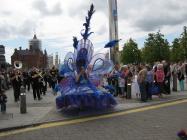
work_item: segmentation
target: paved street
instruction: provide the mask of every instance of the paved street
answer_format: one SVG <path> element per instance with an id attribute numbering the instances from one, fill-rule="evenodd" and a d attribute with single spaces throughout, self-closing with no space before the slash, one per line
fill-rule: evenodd
<path id="1" fill-rule="evenodd" d="M 114 109 L 110 109 L 102 111 L 92 110 L 87 111 L 89 110 L 73 111 L 75 110 L 70 111 L 66 111 L 58 112 L 56 109 L 55 104 L 55 100 L 56 96 L 53 95 L 51 89 L 48 89 L 48 91 L 41 101 L 35 100 L 33 100 L 33 96 L 31 91 L 26 93 L 27 101 L 27 113 L 25 114 L 20 114 L 20 110 L 19 103 L 15 103 L 13 97 L 13 92 L 10 88 L 6 93 L 8 97 L 7 110 L 7 114 L 3 115 L 4 114 L 0 114 L 0 131 L 6 129 L 15 128 L 30 125 L 34 125 L 38 123 L 48 122 L 52 121 L 72 119 L 76 119 L 77 117 L 81 117 L 97 115 L 102 114 L 127 110 L 139 107 L 147 106 L 157 104 L 163 103 L 169 101 L 187 98 L 187 93 L 186 91 L 182 92 L 174 92 L 173 91 L 171 95 L 166 95 L 161 99 L 156 96 L 153 97 L 153 100 L 145 103 L 141 103 L 135 96 L 135 94 L 132 94 L 132 99 L 128 100 L 120 98 L 116 98 L 118 103 L 118 104 Z"/>
<path id="2" fill-rule="evenodd" d="M 47 128 L 42 128 L 31 131 L 16 134 L 3 137 L 0 137 L 0 140 L 26 140 L 24 139 L 31 140 L 72 140 L 108 140 L 106 139 L 115 140 L 177 140 L 176 132 L 183 128 L 187 128 L 187 112 L 186 108 L 187 104 L 186 101 L 182 103 L 179 103 L 164 107 L 162 106 L 148 110 L 134 112 L 134 113 L 125 114 L 120 116 L 115 116 L 108 118 L 97 119 L 89 121 L 82 121 L 82 123 L 77 122 L 74 124 L 65 124 L 65 123 L 61 126 L 54 126 Z"/>

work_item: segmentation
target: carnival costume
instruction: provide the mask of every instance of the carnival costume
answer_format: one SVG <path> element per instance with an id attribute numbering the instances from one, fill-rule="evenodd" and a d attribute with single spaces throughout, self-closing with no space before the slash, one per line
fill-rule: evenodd
<path id="1" fill-rule="evenodd" d="M 65 56 L 64 63 L 60 70 L 60 74 L 66 77 L 60 82 L 56 88 L 62 94 L 56 98 L 57 109 L 61 109 L 70 107 L 83 108 L 90 108 L 103 109 L 115 106 L 117 104 L 112 94 L 111 94 L 106 90 L 101 90 L 97 87 L 100 85 L 101 76 L 111 71 L 113 67 L 113 63 L 110 61 L 105 59 L 105 55 L 100 53 L 93 55 L 93 47 L 92 42 L 88 39 L 89 35 L 94 32 L 89 32 L 90 28 L 90 20 L 94 12 L 95 12 L 93 4 L 92 4 L 88 12 L 88 16 L 86 18 L 86 22 L 82 25 L 86 28 L 81 32 L 83 39 L 78 41 L 76 37 L 73 38 L 74 44 L 73 43 L 74 49 L 74 53 L 70 52 Z"/>

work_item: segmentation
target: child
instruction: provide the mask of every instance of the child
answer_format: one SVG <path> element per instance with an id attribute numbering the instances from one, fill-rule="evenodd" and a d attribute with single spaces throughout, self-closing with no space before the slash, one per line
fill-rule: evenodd
<path id="1" fill-rule="evenodd" d="M 125 79 L 124 78 L 120 76 L 118 79 L 119 84 L 118 84 L 121 91 L 121 98 L 124 98 L 126 96 L 125 93 Z"/>
<path id="2" fill-rule="evenodd" d="M 2 113 L 6 113 L 6 108 L 7 96 L 5 95 L 3 90 L 1 90 L 0 93 L 0 99 L 1 111 Z"/>
<path id="3" fill-rule="evenodd" d="M 115 90 L 111 84 L 110 86 L 108 82 L 108 78 L 107 74 L 104 74 L 101 81 L 101 84 L 99 84 L 103 87 L 102 88 L 106 89 L 103 91 L 108 91 L 112 94 L 114 94 Z"/>
<path id="4" fill-rule="evenodd" d="M 184 91 L 184 78 L 185 80 L 182 68 L 182 66 L 180 66 L 178 70 L 178 78 L 181 91 Z"/>
<path id="5" fill-rule="evenodd" d="M 126 96 L 125 91 L 125 78 L 124 69 L 122 66 L 120 73 L 120 75 L 118 79 L 118 85 L 120 89 L 121 94 L 121 98 L 124 98 Z"/>

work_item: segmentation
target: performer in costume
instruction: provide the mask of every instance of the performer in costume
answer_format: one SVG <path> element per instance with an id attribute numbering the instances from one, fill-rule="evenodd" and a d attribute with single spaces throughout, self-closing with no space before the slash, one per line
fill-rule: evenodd
<path id="1" fill-rule="evenodd" d="M 95 12 L 93 4 L 92 4 L 89 11 L 88 12 L 88 16 L 86 17 L 86 21 L 87 22 L 82 25 L 85 26 L 84 33 L 82 31 L 81 35 L 84 38 L 78 41 L 76 37 L 75 36 L 73 40 L 74 42 L 73 47 L 74 45 L 74 53 L 70 52 L 66 55 L 63 66 L 61 67 L 60 71 L 60 75 L 64 76 L 63 80 L 62 80 L 55 89 L 61 92 L 61 95 L 56 98 L 56 101 L 57 109 L 61 109 L 69 107 L 84 108 L 93 108 L 102 109 L 115 106 L 117 103 L 113 96 L 113 95 L 108 92 L 99 90 L 97 87 L 100 82 L 101 78 L 101 74 L 105 74 L 110 72 L 113 68 L 113 63 L 110 61 L 105 59 L 105 55 L 100 53 L 95 55 L 93 55 L 93 47 L 92 42 L 88 39 L 89 35 L 93 32 L 89 32 L 90 28 L 89 26 L 90 24 L 90 20 L 93 13 Z"/>

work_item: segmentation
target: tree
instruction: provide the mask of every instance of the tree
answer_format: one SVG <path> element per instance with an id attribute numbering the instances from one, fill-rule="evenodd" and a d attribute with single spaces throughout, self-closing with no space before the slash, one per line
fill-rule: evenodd
<path id="1" fill-rule="evenodd" d="M 182 58 L 183 60 L 183 54 L 180 44 L 180 39 L 177 38 L 176 37 L 172 43 L 170 55 L 170 60 L 173 62 L 177 62 L 181 60 Z"/>
<path id="2" fill-rule="evenodd" d="M 126 42 L 128 43 L 125 43 L 123 48 L 121 56 L 121 62 L 122 60 L 123 64 L 136 63 L 136 64 L 140 62 L 141 62 L 141 52 L 138 48 L 138 46 L 136 42 L 132 39 L 131 38 Z"/>
<path id="3" fill-rule="evenodd" d="M 167 60 L 169 60 L 170 53 L 170 49 L 168 48 L 170 48 L 169 43 L 167 40 L 168 39 L 164 39 L 164 35 L 159 32 L 161 31 L 159 31 L 155 34 L 156 33 L 152 33 L 148 34 L 148 37 L 144 43 L 144 48 L 142 48 L 142 57 L 144 61 L 144 62 L 148 63 L 152 63 L 156 61 Z"/>
<path id="4" fill-rule="evenodd" d="M 186 59 L 187 61 L 187 28 L 185 25 L 184 28 L 182 35 L 181 33 L 181 37 L 180 40 L 181 50 L 183 54 L 182 53 L 183 57 L 181 59 L 181 60 L 185 60 Z"/>

